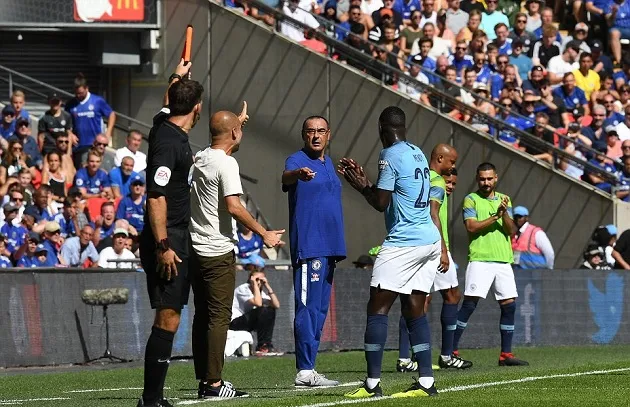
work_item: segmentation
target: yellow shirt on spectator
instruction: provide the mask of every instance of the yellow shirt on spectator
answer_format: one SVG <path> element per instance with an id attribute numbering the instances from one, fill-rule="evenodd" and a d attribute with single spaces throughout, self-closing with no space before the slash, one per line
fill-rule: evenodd
<path id="1" fill-rule="evenodd" d="M 592 92 L 596 91 L 600 89 L 600 79 L 598 74 L 593 70 L 589 70 L 587 75 L 585 76 L 578 70 L 573 71 L 576 83 L 576 86 L 583 90 L 585 93 L 586 100 L 590 102 Z"/>

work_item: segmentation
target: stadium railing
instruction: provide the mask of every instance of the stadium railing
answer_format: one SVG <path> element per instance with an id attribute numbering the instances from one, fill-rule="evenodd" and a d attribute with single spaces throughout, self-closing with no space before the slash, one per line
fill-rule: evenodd
<path id="1" fill-rule="evenodd" d="M 402 71 L 384 63 L 370 55 L 366 54 L 347 44 L 329 36 L 324 32 L 312 28 L 305 24 L 286 15 L 280 10 L 273 8 L 258 0 L 243 0 L 242 2 L 266 14 L 273 16 L 276 22 L 274 29 L 280 33 L 280 23 L 285 23 L 303 31 L 312 37 L 326 44 L 328 48 L 328 57 L 341 53 L 346 58 L 364 69 L 379 72 L 381 83 L 392 89 L 386 82 L 386 78 L 393 76 L 404 78 L 404 82 L 429 95 L 429 98 L 439 102 L 440 108 L 423 104 L 426 108 L 439 112 L 445 107 L 450 107 L 481 118 L 494 130 L 494 135 L 470 128 L 493 138 L 499 143 L 509 148 L 517 149 L 507 143 L 501 142 L 498 138 L 499 133 L 508 132 L 524 143 L 543 151 L 550 151 L 554 158 L 553 165 L 539 159 L 543 165 L 563 171 L 558 167 L 560 160 L 568 162 L 586 172 L 596 174 L 613 185 L 619 182 L 617 177 L 583 159 L 577 157 L 551 144 L 524 131 L 505 123 L 500 117 L 504 109 L 497 103 L 492 100 L 478 96 L 472 89 L 464 89 L 460 84 L 441 79 L 460 90 L 468 91 L 475 100 L 482 100 L 494 106 L 497 116 L 490 116 L 479 110 L 475 106 L 466 104 L 431 84 L 427 85 L 407 75 Z M 372 43 L 340 26 L 332 24 L 337 28 L 362 41 L 400 60 L 398 55 L 391 53 L 377 44 Z M 575 143 L 575 141 L 548 126 L 547 129 L 553 132 L 558 139 L 565 143 Z M 579 144 L 579 149 L 587 156 L 595 156 L 599 152 L 583 144 Z M 428 76 L 440 76 L 420 65 L 421 72 Z M 518 113 L 510 111 L 510 115 L 516 118 L 524 120 L 530 120 Z M 346 66 L 364 76 L 373 76 L 351 66 Z M 322 17 L 308 12 L 312 15 L 322 24 Z M 598 188 L 582 180 L 575 179 L 586 184 L 592 189 Z M 466 122 L 460 122 L 463 126 L 469 126 Z M 328 20 L 324 20 L 327 25 L 332 25 Z"/>

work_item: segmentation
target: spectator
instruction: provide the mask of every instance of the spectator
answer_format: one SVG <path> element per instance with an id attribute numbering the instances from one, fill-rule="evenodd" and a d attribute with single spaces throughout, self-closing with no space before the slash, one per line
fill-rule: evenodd
<path id="1" fill-rule="evenodd" d="M 621 234 L 617 240 L 613 251 L 612 255 L 615 260 L 615 269 L 621 269 L 630 270 L 630 228 Z"/>
<path id="2" fill-rule="evenodd" d="M 422 8 L 419 0 L 395 0 L 392 9 L 402 16 L 403 20 L 403 25 L 408 26 L 411 22 L 411 15 L 414 10 L 421 10 Z"/>
<path id="3" fill-rule="evenodd" d="M 373 258 L 369 255 L 360 255 L 356 261 L 352 264 L 358 269 L 370 270 L 373 268 L 374 262 Z"/>
<path id="4" fill-rule="evenodd" d="M 616 176 L 617 171 L 611 160 L 607 158 L 606 154 L 607 152 L 607 146 L 602 146 L 598 145 L 593 147 L 598 152 L 594 158 L 590 159 L 589 163 L 599 168 L 603 172 Z M 588 171 L 586 173 L 589 182 L 598 188 L 606 192 L 611 193 L 612 184 L 611 181 L 605 178 L 599 173 Z"/>
<path id="5" fill-rule="evenodd" d="M 607 145 L 607 140 L 606 133 L 604 129 L 605 116 L 606 112 L 604 106 L 600 105 L 595 105 L 593 109 L 593 119 L 590 125 L 581 129 L 582 134 L 590 139 L 593 145 L 597 147 Z"/>
<path id="6" fill-rule="evenodd" d="M 81 230 L 85 226 L 89 224 L 89 222 L 85 214 L 79 210 L 77 201 L 70 197 L 68 197 L 64 200 L 62 213 L 58 213 L 54 219 L 60 226 L 60 233 L 63 238 L 67 238 L 77 236 L 77 231 Z"/>
<path id="7" fill-rule="evenodd" d="M 3 144 L 2 148 L 6 148 L 6 141 L 15 134 L 16 114 L 15 109 L 10 105 L 6 105 L 2 110 L 2 119 L 0 123 L 0 135 L 2 138 L 1 140 Z"/>
<path id="8" fill-rule="evenodd" d="M 299 0 L 289 0 L 283 7 L 283 13 L 288 16 L 310 27 L 315 29 L 319 28 L 320 24 L 308 11 L 298 8 Z M 304 31 L 300 28 L 295 27 L 289 23 L 285 22 L 280 22 L 280 30 L 282 34 L 297 42 L 301 42 L 305 40 Z"/>
<path id="9" fill-rule="evenodd" d="M 24 92 L 20 90 L 17 90 L 12 93 L 11 98 L 11 104 L 14 109 L 16 113 L 16 119 L 22 118 L 27 119 L 25 120 L 30 121 L 30 115 L 28 111 L 24 109 L 25 103 L 25 96 Z"/>
<path id="10" fill-rule="evenodd" d="M 616 0 L 608 3 L 608 7 L 606 11 L 606 18 L 608 25 L 610 27 L 610 47 L 615 61 L 619 64 L 622 60 L 621 45 L 621 39 L 630 40 L 630 2 L 626 0 Z"/>
<path id="11" fill-rule="evenodd" d="M 622 66 L 622 70 L 614 73 L 613 77 L 617 89 L 621 89 L 623 85 L 629 84 L 630 76 L 630 54 L 626 54 L 623 58 Z"/>
<path id="12" fill-rule="evenodd" d="M 384 49 L 389 53 L 393 54 L 398 57 L 397 60 L 397 65 L 401 71 L 404 70 L 404 54 L 401 50 L 397 45 L 397 34 L 396 36 L 397 29 L 393 23 L 385 23 L 382 27 L 383 31 L 383 35 L 379 42 L 380 47 Z"/>
<path id="13" fill-rule="evenodd" d="M 436 68 L 433 74 L 427 73 L 426 75 L 428 78 L 430 84 L 435 84 L 441 82 L 442 78 L 444 78 L 446 74 L 446 70 L 449 66 L 448 59 L 444 56 L 439 56 L 436 61 Z"/>
<path id="14" fill-rule="evenodd" d="M 612 255 L 617 238 L 617 229 L 615 225 L 611 224 L 604 226 L 598 226 L 593 233 L 591 239 L 593 243 L 597 244 L 603 250 L 604 254 L 603 258 L 608 264 L 613 265 L 615 261 Z"/>
<path id="15" fill-rule="evenodd" d="M 126 229 L 120 228 L 113 231 L 113 246 L 104 248 L 99 254 L 98 266 L 102 268 L 117 269 L 135 269 L 134 263 L 130 262 L 119 262 L 115 260 L 135 260 L 135 256 L 132 252 L 125 248 L 127 238 L 130 236 Z"/>
<path id="16" fill-rule="evenodd" d="M 492 73 L 492 71 L 487 63 L 487 57 L 485 53 L 481 52 L 475 52 L 474 57 L 474 61 L 473 69 L 476 74 L 476 78 L 475 81 L 481 83 L 488 84 Z"/>
<path id="17" fill-rule="evenodd" d="M 521 2 L 517 0 L 499 0 L 497 9 L 507 16 L 509 22 L 509 26 L 513 26 L 515 22 L 516 14 L 521 11 Z"/>
<path id="18" fill-rule="evenodd" d="M 71 267 L 88 268 L 92 267 L 99 261 L 99 255 L 92 241 L 94 230 L 91 225 L 86 225 L 81 230 L 79 236 L 71 237 L 64 242 L 61 248 L 61 257 L 65 260 L 67 265 Z"/>
<path id="19" fill-rule="evenodd" d="M 622 141 L 622 159 L 628 157 L 630 157 L 630 140 L 626 140 Z"/>
<path id="20" fill-rule="evenodd" d="M 429 86 L 429 78 L 421 72 L 420 63 L 421 59 L 421 55 L 415 55 L 412 59 L 409 69 L 405 72 L 405 76 L 401 77 L 399 81 L 398 88 L 399 91 L 406 94 L 416 101 L 420 101 L 428 105 L 429 103 L 428 96 L 423 90 L 423 88 L 413 82 L 406 79 L 409 78 Z"/>
<path id="21" fill-rule="evenodd" d="M 542 19 L 540 11 L 542 6 L 544 6 L 544 1 L 540 0 L 527 0 L 525 6 L 527 10 L 527 20 L 525 30 L 529 32 L 533 32 L 537 29 L 542 26 Z"/>
<path id="22" fill-rule="evenodd" d="M 499 54 L 508 56 L 512 54 L 512 39 L 508 37 L 509 31 L 507 25 L 503 23 L 498 23 L 494 29 L 496 37 L 493 43 L 497 46 Z"/>
<path id="23" fill-rule="evenodd" d="M 562 79 L 562 86 L 558 87 L 553 90 L 553 95 L 562 99 L 568 112 L 572 114 L 575 120 L 576 119 L 590 114 L 590 109 L 584 91 L 577 87 L 574 74 L 570 72 L 569 73 L 565 73 Z"/>
<path id="24" fill-rule="evenodd" d="M 611 61 L 610 57 L 602 52 L 603 48 L 603 43 L 597 39 L 592 42 L 591 47 L 591 51 L 593 59 L 593 70 L 598 73 L 604 73 L 604 72 L 612 78 L 613 72 L 614 74 L 612 59 Z"/>
<path id="25" fill-rule="evenodd" d="M 483 5 L 481 10 L 474 9 L 469 12 L 469 17 L 466 26 L 459 31 L 459 33 L 456 33 L 456 39 L 457 43 L 463 41 L 467 45 L 471 41 L 473 37 L 473 33 L 478 30 L 481 23 L 483 7 Z M 482 4 L 480 3 L 474 3 L 477 4 Z"/>
<path id="26" fill-rule="evenodd" d="M 353 25 L 351 28 L 352 35 L 347 36 L 345 42 L 354 49 L 366 55 L 371 55 L 372 51 L 368 42 L 363 40 L 363 34 L 366 28 L 362 25 Z M 366 68 L 366 64 L 359 61 L 355 58 L 349 58 L 347 54 L 340 50 L 336 50 L 336 55 L 339 62 L 346 63 L 351 66 L 365 72 Z"/>
<path id="27" fill-rule="evenodd" d="M 107 119 L 107 129 L 105 133 L 108 145 L 111 141 L 113 131 L 116 120 L 116 114 L 103 98 L 97 95 L 90 93 L 86 78 L 81 72 L 75 77 L 74 84 L 74 89 L 75 97 L 66 103 L 65 109 L 72 115 L 74 131 L 78 138 L 78 145 L 74 153 L 74 160 L 75 168 L 81 168 L 80 157 L 91 148 L 97 136 L 102 133 L 103 125 L 103 120 Z"/>
<path id="28" fill-rule="evenodd" d="M 590 24 L 594 27 L 603 28 L 605 31 L 606 25 L 606 20 L 605 16 L 610 0 L 586 0 L 585 7 L 585 11 L 590 14 Z"/>
<path id="29" fill-rule="evenodd" d="M 349 18 L 348 21 L 342 22 L 336 27 L 334 29 L 334 37 L 340 41 L 344 41 L 347 37 L 353 25 L 362 25 L 367 26 L 364 24 L 362 24 L 362 13 L 360 7 L 357 5 L 351 5 L 348 11 Z"/>
<path id="30" fill-rule="evenodd" d="M 40 170 L 42 167 L 42 157 L 37 144 L 34 138 L 30 136 L 29 120 L 21 117 L 16 120 L 16 130 L 14 135 L 8 140 L 10 142 L 17 141 L 23 146 L 23 151 L 30 159 L 30 167 L 36 166 Z"/>
<path id="31" fill-rule="evenodd" d="M 116 230 L 115 223 L 115 206 L 113 202 L 104 202 L 101 207 L 101 214 L 95 221 L 95 231 L 93 239 L 95 246 L 99 245 L 100 240 L 104 239 L 112 234 Z"/>
<path id="32" fill-rule="evenodd" d="M 536 123 L 534 127 L 529 129 L 530 134 L 542 142 L 547 143 L 553 146 L 554 144 L 554 134 L 548 129 L 549 119 L 548 115 L 542 112 L 538 112 L 535 117 Z M 533 143 L 527 140 L 521 140 L 519 146 L 522 150 L 540 160 L 542 160 L 552 164 L 554 160 L 553 152 L 551 148 L 542 143 Z"/>
<path id="33" fill-rule="evenodd" d="M 516 14 L 515 24 L 512 30 L 509 34 L 509 38 L 512 39 L 513 44 L 511 48 L 515 48 L 514 41 L 519 40 L 522 47 L 522 53 L 527 54 L 537 39 L 531 32 L 526 30 L 528 19 L 527 14 L 520 12 Z M 521 71 L 519 68 L 519 72 L 528 73 L 529 69 Z"/>
<path id="34" fill-rule="evenodd" d="M 337 28 L 338 25 L 343 24 L 337 17 L 336 12 L 337 8 L 337 4 L 335 0 L 328 0 L 325 4 L 324 9 L 324 13 L 322 16 L 323 20 L 324 30 L 327 36 L 337 38 L 336 36 L 339 32 Z M 271 26 L 275 27 L 275 20 L 273 16 L 269 16 L 269 21 Z M 252 17 L 260 20 L 265 17 L 260 18 L 256 16 L 252 15 Z M 350 31 L 351 24 L 348 29 Z"/>
<path id="35" fill-rule="evenodd" d="M 140 147 L 142 142 L 143 134 L 136 130 L 131 130 L 128 134 L 126 141 L 127 145 L 117 150 L 116 153 L 114 163 L 116 166 L 120 166 L 124 157 L 132 157 L 134 161 L 133 171 L 140 173 L 146 169 L 147 164 L 146 160 L 147 160 L 146 154 L 140 151 Z"/>
<path id="36" fill-rule="evenodd" d="M 473 92 L 473 88 L 476 82 L 476 74 L 474 68 L 467 68 L 464 73 L 464 81 L 463 86 L 459 89 L 460 95 L 456 98 L 459 100 L 465 105 L 472 106 L 474 102 Z"/>
<path id="37" fill-rule="evenodd" d="M 462 0 L 460 5 L 461 9 L 470 14 L 473 11 L 477 11 L 481 12 L 485 11 L 485 4 L 482 2 L 475 0 Z"/>
<path id="38" fill-rule="evenodd" d="M 421 10 L 415 10 L 411 16 L 411 24 L 404 28 L 400 35 L 400 47 L 403 52 L 408 56 L 411 52 L 411 48 L 415 41 L 420 39 L 423 35 L 422 27 L 421 23 L 423 16 Z M 434 0 L 425 0 L 430 2 L 432 6 Z M 435 12 L 433 12 L 436 16 Z"/>
<path id="39" fill-rule="evenodd" d="M 558 86 L 562 82 L 565 74 L 570 73 L 580 68 L 580 66 L 577 60 L 579 53 L 579 47 L 575 41 L 574 41 L 567 44 L 564 52 L 560 55 L 554 57 L 549 60 L 547 72 L 550 83 L 554 88 Z"/>
<path id="40" fill-rule="evenodd" d="M 621 142 L 617 133 L 615 126 L 610 125 L 605 128 L 607 139 L 606 138 L 607 144 L 607 154 L 606 152 L 607 157 L 616 161 L 620 159 L 623 155 L 621 147 Z"/>
<path id="41" fill-rule="evenodd" d="M 27 204 L 31 204 L 32 196 L 30 201 L 25 199 L 24 189 L 17 184 L 12 184 L 8 192 L 7 196 L 5 196 L 3 200 L 3 204 L 10 203 L 18 207 L 18 214 L 12 223 L 15 225 L 20 225 L 21 221 L 21 218 Z M 5 220 L 3 215 L 2 217 L 4 221 Z"/>
<path id="42" fill-rule="evenodd" d="M 437 12 L 434 6 L 436 0 L 422 0 L 422 7 L 420 11 L 421 17 L 419 23 L 419 27 L 421 28 L 428 22 L 430 22 L 437 26 Z M 413 20 L 415 11 L 412 14 L 412 19 L 411 24 L 414 24 Z"/>
<path id="43" fill-rule="evenodd" d="M 133 171 L 134 165 L 134 159 L 128 156 L 123 158 L 121 166 L 112 169 L 109 175 L 110 184 L 114 198 L 117 199 L 122 198 L 130 194 L 131 181 L 139 177 L 139 174 Z"/>
<path id="44" fill-rule="evenodd" d="M 531 58 L 534 66 L 539 65 L 547 67 L 550 60 L 554 57 L 560 55 L 561 46 L 561 42 L 557 40 L 558 31 L 554 25 L 550 24 L 546 24 L 542 26 L 542 36 L 533 46 L 530 50 L 529 55 Z"/>
<path id="45" fill-rule="evenodd" d="M 50 207 L 49 196 L 49 187 L 45 186 L 41 186 L 40 189 L 36 190 L 33 197 L 34 203 L 39 215 L 42 220 L 50 221 L 54 220 L 54 214 Z"/>
<path id="46" fill-rule="evenodd" d="M 125 219 L 136 229 L 138 233 L 142 232 L 144 225 L 144 217 L 146 204 L 145 187 L 145 182 L 142 176 L 138 175 L 131 181 L 130 194 L 124 197 L 120 202 L 117 209 L 116 218 L 119 219 Z"/>
<path id="47" fill-rule="evenodd" d="M 38 209 L 33 205 L 25 207 L 22 217 L 21 223 L 29 232 L 34 231 L 37 233 L 43 233 L 45 226 L 45 222 L 41 222 L 41 217 Z"/>
<path id="48" fill-rule="evenodd" d="M 390 68 L 399 69 L 398 58 L 381 48 L 377 48 L 375 47 L 373 55 L 375 60 L 372 63 L 372 67 L 368 69 L 368 73 L 377 79 L 383 81 L 386 85 L 391 86 L 397 82 L 397 75 L 395 71 L 388 69 L 376 64 L 376 60 Z"/>
<path id="49" fill-rule="evenodd" d="M 541 13 L 541 26 L 532 32 L 538 41 L 543 38 L 543 30 L 546 25 L 553 25 L 553 21 L 554 13 L 553 9 L 549 7 L 545 7 Z M 556 36 L 555 40 L 560 44 L 562 44 L 562 37 L 559 32 L 556 31 Z"/>
<path id="50" fill-rule="evenodd" d="M 26 228 L 20 225 L 14 225 L 14 221 L 18 215 L 19 207 L 10 202 L 3 206 L 3 209 L 5 217 L 5 222 L 0 229 L 0 234 L 6 238 L 6 250 L 12 255 L 24 244 L 27 232 Z"/>
<path id="51" fill-rule="evenodd" d="M 579 57 L 579 68 L 573 72 L 576 82 L 576 86 L 584 91 L 586 99 L 590 102 L 592 93 L 600 89 L 600 76 L 595 71 L 591 69 L 593 65 L 593 60 L 591 54 L 587 52 L 582 52 Z"/>
<path id="52" fill-rule="evenodd" d="M 60 154 L 61 160 L 61 166 L 68 179 L 73 179 L 76 174 L 76 170 L 72 157 L 72 149 L 70 145 L 71 143 L 69 137 L 66 135 L 60 135 L 57 137 L 56 144 L 57 150 Z"/>
<path id="53" fill-rule="evenodd" d="M 97 152 L 101 157 L 101 163 L 100 168 L 107 172 L 111 171 L 112 169 L 116 167 L 115 162 L 115 151 L 108 148 L 107 145 L 107 138 L 104 134 L 99 134 L 94 141 L 92 148 L 82 154 L 80 159 L 82 164 L 77 169 L 83 167 L 88 160 L 88 156 L 91 151 Z"/>
<path id="54" fill-rule="evenodd" d="M 562 140 L 560 144 L 563 150 L 577 159 L 584 160 L 585 157 L 580 148 L 581 145 L 590 146 L 592 143 L 590 139 L 580 133 L 580 127 L 578 123 L 571 123 L 568 127 L 567 134 L 567 138 Z M 561 159 L 559 164 L 559 168 L 569 175 L 577 179 L 581 179 L 584 173 L 583 167 L 569 160 Z"/>
<path id="55" fill-rule="evenodd" d="M 603 105 L 605 109 L 606 115 L 604 126 L 612 125 L 616 126 L 623 122 L 624 122 L 624 115 L 621 114 L 615 111 L 615 99 L 614 94 L 610 93 L 603 96 Z"/>
<path id="56" fill-rule="evenodd" d="M 44 161 L 44 167 L 42 173 L 42 184 L 49 185 L 52 192 L 52 199 L 59 203 L 63 203 L 67 194 L 67 180 L 70 179 L 62 168 L 61 155 L 56 151 L 51 151 L 46 157 Z"/>
<path id="57" fill-rule="evenodd" d="M 623 122 L 619 123 L 616 127 L 617 132 L 621 141 L 624 141 L 630 139 L 630 105 L 627 105 L 624 110 L 625 116 Z"/>
<path id="58" fill-rule="evenodd" d="M 53 267 L 57 265 L 65 265 L 65 261 L 61 256 L 59 251 L 62 244 L 62 239 L 60 233 L 60 227 L 58 223 L 54 221 L 49 221 L 45 223 L 44 232 L 44 238 L 42 242 L 43 247 L 47 250 L 47 256 L 46 263 L 47 267 Z"/>
<path id="59" fill-rule="evenodd" d="M 515 236 L 512 237 L 512 246 L 514 253 L 514 268 L 519 269 L 553 269 L 555 257 L 554 250 L 548 237 L 544 231 L 539 227 L 529 223 L 529 212 L 527 208 L 523 206 L 516 206 L 513 211 L 514 221 L 519 229 Z"/>
<path id="60" fill-rule="evenodd" d="M 259 269 L 254 269 L 250 274 L 248 282 L 240 285 L 234 290 L 234 298 L 232 308 L 232 319 L 229 329 L 235 331 L 256 331 L 258 339 L 256 351 L 256 356 L 277 355 L 273 347 L 272 340 L 276 316 L 276 311 L 280 306 L 278 298 L 269 283 L 263 271 Z"/>
<path id="61" fill-rule="evenodd" d="M 468 13 L 460 8 L 460 0 L 448 0 L 448 8 L 446 16 L 446 27 L 454 33 L 459 33 L 467 25 L 469 17 Z"/>
<path id="62" fill-rule="evenodd" d="M 448 59 L 449 64 L 453 66 L 456 70 L 457 74 L 456 78 L 457 82 L 461 82 L 464 71 L 466 68 L 470 68 L 474 66 L 474 60 L 472 56 L 467 53 L 468 47 L 465 41 L 461 40 L 457 42 L 456 47 L 455 53 L 449 56 Z"/>
<path id="63" fill-rule="evenodd" d="M 91 151 L 88 155 L 88 163 L 87 167 L 79 169 L 75 175 L 74 184 L 80 191 L 84 199 L 101 197 L 110 199 L 113 196 L 108 175 L 104 170 L 100 169 L 101 157 L 96 151 Z"/>
<path id="64" fill-rule="evenodd" d="M 134 227 L 130 225 L 126 219 L 117 219 L 114 224 L 114 230 L 123 229 L 127 231 L 129 235 L 129 237 L 133 238 L 137 240 L 139 234 Z M 113 246 L 113 234 L 103 239 L 96 245 L 95 244 L 96 248 L 99 253 L 107 247 Z"/>
<path id="65" fill-rule="evenodd" d="M 624 112 L 625 107 L 630 106 L 630 85 L 625 84 L 621 87 L 619 91 L 618 98 L 614 104 L 614 110 L 619 113 L 620 112 Z M 614 95 L 613 90 L 608 92 Z"/>
<path id="66" fill-rule="evenodd" d="M 486 47 L 488 42 L 488 38 L 485 32 L 479 29 L 473 33 L 473 38 L 469 44 L 469 52 L 472 56 L 477 52 L 485 52 Z"/>
<path id="67" fill-rule="evenodd" d="M 488 100 L 490 97 L 487 85 L 478 82 L 474 84 L 473 89 L 475 94 L 481 97 L 476 97 L 475 96 L 473 106 L 483 114 L 479 114 L 474 112 L 470 115 L 465 115 L 465 120 L 471 123 L 472 127 L 478 130 L 488 133 L 491 132 L 487 118 L 488 116 L 493 117 L 495 116 L 495 109 L 491 102 Z"/>
<path id="68" fill-rule="evenodd" d="M 589 244 L 583 253 L 584 263 L 580 267 L 580 269 L 601 270 L 610 270 L 611 266 L 604 260 L 604 253 L 602 249 L 598 245 L 594 244 Z M 619 269 L 619 266 L 614 267 Z M 630 265 L 628 268 L 630 269 Z"/>
<path id="69" fill-rule="evenodd" d="M 522 86 L 522 91 L 532 91 L 536 94 L 540 95 L 541 88 L 547 85 L 548 81 L 545 77 L 545 72 L 543 67 L 539 65 L 534 65 L 531 70 L 529 74 L 529 79 L 523 81 Z"/>
<path id="70" fill-rule="evenodd" d="M 384 25 L 389 23 L 393 23 L 396 28 L 395 37 L 396 39 L 399 36 L 398 29 L 403 23 L 398 20 L 402 21 L 402 16 L 388 7 L 391 3 L 388 0 L 383 8 L 382 8 L 377 12 L 373 13 L 374 24 L 376 24 L 369 31 L 368 37 L 370 41 L 376 43 L 380 42 L 381 38 L 383 34 Z M 377 18 L 378 16 L 378 20 L 374 19 L 376 15 Z"/>
<path id="71" fill-rule="evenodd" d="M 630 155 L 625 155 L 627 156 L 622 156 L 621 161 L 623 166 L 621 170 L 619 175 L 620 179 L 619 185 L 617 186 L 616 195 L 617 198 L 625 202 L 630 202 Z M 628 148 L 630 148 L 630 141 L 628 141 Z"/>
<path id="72" fill-rule="evenodd" d="M 238 239 L 238 255 L 240 263 L 244 265 L 251 264 L 261 268 L 265 267 L 265 260 L 261 255 L 261 251 L 264 246 L 262 239 L 259 235 L 254 234 L 251 230 L 244 226 L 239 224 Z"/>
<path id="73" fill-rule="evenodd" d="M 6 246 L 7 245 L 6 238 L 5 236 L 0 235 L 0 268 L 7 268 L 12 267 L 12 263 L 10 259 L 9 258 L 10 254 L 7 249 Z"/>
<path id="74" fill-rule="evenodd" d="M 24 254 L 18 259 L 17 263 L 17 267 L 23 268 L 27 268 L 44 267 L 46 263 L 47 256 L 47 252 L 43 246 L 37 248 L 41 241 L 40 234 L 33 232 L 29 232 L 27 236 Z M 41 261 L 38 257 L 37 254 L 40 254 L 42 258 Z M 37 251 L 39 248 L 39 253 Z"/>
<path id="75" fill-rule="evenodd" d="M 497 10 L 498 4 L 498 0 L 486 0 L 487 7 L 485 11 L 482 16 L 482 20 L 480 25 L 480 29 L 486 33 L 490 42 L 496 38 L 496 34 L 494 29 L 497 24 L 504 23 L 509 29 L 510 23 L 508 17 L 501 11 Z"/>
<path id="76" fill-rule="evenodd" d="M 456 81 L 456 75 L 457 75 L 455 67 L 452 65 L 446 68 L 445 75 L 441 82 L 434 84 L 434 87 L 445 93 L 451 97 L 459 97 L 461 94 L 460 88 L 454 85 Z M 438 95 L 432 95 L 430 99 L 432 106 L 436 107 L 443 113 L 447 114 L 451 117 L 460 117 L 460 112 L 455 107 L 453 103 L 448 103 Z"/>
<path id="77" fill-rule="evenodd" d="M 38 145 L 43 155 L 46 155 L 56 150 L 56 138 L 60 135 L 65 135 L 74 140 L 76 137 L 72 131 L 73 127 L 72 117 L 69 113 L 62 109 L 62 103 L 61 99 L 57 93 L 53 91 L 48 97 L 49 110 L 45 112 L 43 117 L 39 119 L 38 126 Z"/>
<path id="78" fill-rule="evenodd" d="M 506 97 L 501 97 L 500 102 L 501 108 L 499 112 L 499 118 L 505 122 L 507 129 L 505 127 L 499 134 L 499 140 L 500 140 L 515 147 L 518 143 L 518 139 L 513 131 L 509 130 L 510 125 L 515 127 L 513 123 L 518 123 L 518 119 L 512 115 L 512 109 L 514 104 L 511 98 L 504 96 Z"/>

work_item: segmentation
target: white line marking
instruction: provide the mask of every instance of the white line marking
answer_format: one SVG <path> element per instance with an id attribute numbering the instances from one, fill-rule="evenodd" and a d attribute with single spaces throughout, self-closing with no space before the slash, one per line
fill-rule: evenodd
<path id="1" fill-rule="evenodd" d="M 630 367 L 623 368 L 572 373 L 558 374 L 542 376 L 534 376 L 511 380 L 499 381 L 457 386 L 446 388 L 439 390 L 440 393 L 463 391 L 467 390 L 511 384 L 558 378 L 565 378 L 592 375 L 625 372 L 630 371 Z M 299 406 L 300 407 L 331 407 L 341 405 L 365 403 L 391 399 L 391 395 L 382 397 L 365 399 L 349 399 L 332 402 L 319 403 Z"/>
<path id="2" fill-rule="evenodd" d="M 143 388 L 141 387 L 126 387 L 122 388 L 118 388 L 98 389 L 93 389 L 75 390 L 65 391 L 62 393 L 81 393 L 102 392 L 116 391 L 127 390 L 143 390 Z M 169 387 L 165 387 L 166 391 L 171 389 Z"/>
<path id="3" fill-rule="evenodd" d="M 26 402 L 47 401 L 69 400 L 70 400 L 70 398 L 62 397 L 54 397 L 50 398 L 36 398 L 32 399 L 12 400 L 0 400 L 0 405 L 7 405 L 20 404 Z"/>

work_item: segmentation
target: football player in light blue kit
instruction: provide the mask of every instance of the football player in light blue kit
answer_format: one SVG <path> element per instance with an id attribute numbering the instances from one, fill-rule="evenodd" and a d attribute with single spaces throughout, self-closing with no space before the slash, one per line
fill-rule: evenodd
<path id="1" fill-rule="evenodd" d="M 432 370 L 429 324 L 424 311 L 425 298 L 431 289 L 437 272 L 447 271 L 440 265 L 441 236 L 431 217 L 429 201 L 430 181 L 429 163 L 420 148 L 406 141 L 405 113 L 399 107 L 391 106 L 383 110 L 379 118 L 379 135 L 384 148 L 379 156 L 379 173 L 376 186 L 369 181 L 363 169 L 353 160 L 345 158 L 341 160 L 338 169 L 352 187 L 361 192 L 370 205 L 380 212 L 385 212 L 385 221 L 388 234 L 377 256 L 372 273 L 370 296 L 367 308 L 367 324 L 365 334 L 365 356 L 367 363 L 367 377 L 363 386 L 345 395 L 352 398 L 382 397 L 380 382 L 383 351 L 386 342 L 389 310 L 399 295 L 401 296 L 402 312 L 408 326 L 411 346 L 419 366 L 419 379 L 406 391 L 394 394 L 393 397 L 417 397 L 437 395 Z"/>

